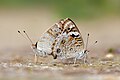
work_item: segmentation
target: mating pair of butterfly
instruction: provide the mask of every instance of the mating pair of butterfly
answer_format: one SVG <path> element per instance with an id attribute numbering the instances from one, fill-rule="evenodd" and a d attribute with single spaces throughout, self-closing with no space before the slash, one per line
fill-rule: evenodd
<path id="1" fill-rule="evenodd" d="M 76 63 L 76 60 L 79 59 L 84 59 L 84 61 L 86 60 L 87 52 L 88 52 L 87 48 L 89 33 L 88 35 L 86 45 L 86 47 L 84 47 L 84 44 L 82 36 L 79 30 L 75 24 L 71 19 L 67 18 L 68 19 L 63 19 L 59 21 L 59 22 L 55 24 L 42 35 L 38 41 L 34 44 L 33 43 L 25 31 L 23 31 L 26 35 L 29 40 L 30 40 L 32 44 L 32 48 L 35 53 L 35 61 L 36 61 L 38 56 L 42 56 L 42 57 L 50 55 L 52 55 L 54 59 L 60 59 L 64 60 L 67 59 L 72 58 L 74 59 L 74 63 Z M 19 30 L 18 32 L 24 37 L 20 32 Z M 95 44 L 97 42 L 96 40 Z"/>

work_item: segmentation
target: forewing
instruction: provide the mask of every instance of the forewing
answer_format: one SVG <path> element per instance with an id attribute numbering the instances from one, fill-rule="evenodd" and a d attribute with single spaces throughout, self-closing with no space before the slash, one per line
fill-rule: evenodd
<path id="1" fill-rule="evenodd" d="M 60 20 L 59 22 L 55 24 L 43 34 L 40 38 L 37 43 L 37 48 L 38 52 L 40 55 L 43 54 L 51 54 L 52 50 L 53 49 L 51 49 L 56 38 L 60 33 L 61 35 L 62 27 L 63 20 Z"/>
<path id="2" fill-rule="evenodd" d="M 64 20 L 63 26 L 63 30 L 61 34 L 57 36 L 55 41 L 54 46 L 53 53 L 55 54 L 60 58 L 70 58 L 75 57 L 76 54 L 83 50 L 84 46 L 84 44 L 81 34 L 79 30 L 75 24 L 72 20 L 67 18 L 67 19 Z"/>
<path id="3" fill-rule="evenodd" d="M 74 40 L 75 40 L 76 43 L 74 45 L 76 46 L 74 47 L 79 46 L 79 48 L 80 50 L 84 48 L 84 44 L 82 36 L 80 32 L 80 31 L 76 25 L 71 19 L 67 18 L 64 23 L 64 28 L 63 33 L 67 33 L 68 35 L 68 40 L 71 41 L 72 41 L 71 38 Z"/>

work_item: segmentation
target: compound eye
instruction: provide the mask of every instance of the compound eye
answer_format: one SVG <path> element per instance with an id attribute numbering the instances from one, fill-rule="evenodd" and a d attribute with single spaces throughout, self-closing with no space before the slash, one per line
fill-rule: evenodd
<path id="1" fill-rule="evenodd" d="M 35 47 L 37 48 L 38 41 L 37 43 L 36 41 Z"/>
<path id="2" fill-rule="evenodd" d="M 84 53 L 88 52 L 86 51 L 88 50 L 84 50 Z"/>
<path id="3" fill-rule="evenodd" d="M 57 51 L 57 53 L 60 53 L 61 51 L 62 50 L 58 48 Z"/>

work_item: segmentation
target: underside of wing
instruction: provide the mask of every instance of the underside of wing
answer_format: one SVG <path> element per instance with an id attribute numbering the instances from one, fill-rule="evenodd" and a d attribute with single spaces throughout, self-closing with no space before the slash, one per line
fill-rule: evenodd
<path id="1" fill-rule="evenodd" d="M 60 20 L 59 22 L 55 24 L 43 34 L 40 38 L 37 43 L 37 48 L 38 52 L 40 55 L 44 53 L 47 54 L 51 54 L 52 50 L 51 47 L 52 47 L 55 40 L 58 35 L 61 34 L 62 28 L 63 20 Z"/>
<path id="2" fill-rule="evenodd" d="M 63 27 L 63 31 L 57 36 L 54 44 L 53 53 L 57 55 L 58 58 L 70 58 L 75 57 L 76 54 L 83 50 L 84 46 L 84 44 L 81 34 L 79 30 L 75 24 L 72 20 L 67 18 L 67 19 L 64 20 Z"/>

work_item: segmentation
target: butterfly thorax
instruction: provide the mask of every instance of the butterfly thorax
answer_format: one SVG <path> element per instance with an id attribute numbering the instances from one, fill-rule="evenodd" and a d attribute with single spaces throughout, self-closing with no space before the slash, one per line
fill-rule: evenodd
<path id="1" fill-rule="evenodd" d="M 36 55 L 43 57 L 47 57 L 48 55 L 48 53 L 41 49 L 38 49 L 38 44 L 39 42 L 34 43 L 36 44 L 32 44 L 33 53 L 34 51 Z"/>
<path id="2" fill-rule="evenodd" d="M 81 52 L 77 53 L 78 54 L 74 57 L 77 59 L 83 59 L 87 53 L 87 50 L 83 49 Z"/>

